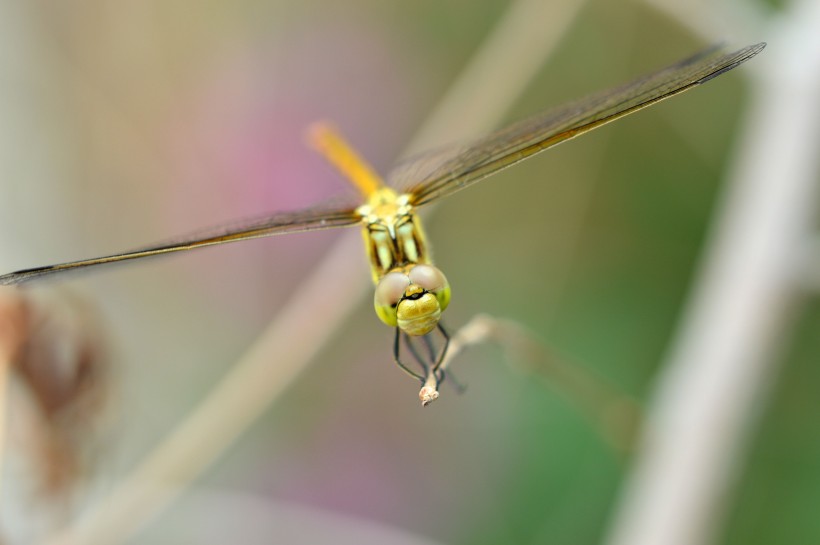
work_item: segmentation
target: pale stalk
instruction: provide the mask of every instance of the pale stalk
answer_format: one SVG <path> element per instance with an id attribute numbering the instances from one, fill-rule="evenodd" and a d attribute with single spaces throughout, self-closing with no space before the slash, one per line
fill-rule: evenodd
<path id="1" fill-rule="evenodd" d="M 753 83 L 746 112 L 745 126 L 729 172 L 727 184 L 681 324 L 664 363 L 648 414 L 646 430 L 636 464 L 617 507 L 607 543 L 611 545 L 701 545 L 720 541 L 717 537 L 731 487 L 744 463 L 749 434 L 765 404 L 765 393 L 774 378 L 780 350 L 792 326 L 800 288 L 798 280 L 817 212 L 820 126 L 820 2 L 805 0 L 791 3 L 788 12 L 764 33 L 771 46 L 744 71 Z"/>
<path id="2" fill-rule="evenodd" d="M 337 330 L 345 324 L 345 319 L 369 290 L 368 276 L 351 257 L 361 253 L 359 233 L 348 233 L 317 267 L 311 276 L 294 291 L 291 300 L 244 356 L 228 368 L 232 370 L 187 418 L 129 475 L 124 478 L 110 495 L 89 510 L 71 526 L 54 535 L 48 544 L 107 544 L 125 541 L 169 506 L 190 483 L 209 467 L 269 406 L 305 368 Z M 436 109 L 408 149 L 487 131 L 499 122 L 503 113 L 523 91 L 569 27 L 583 0 L 544 2 L 540 0 L 518 0 L 512 6 L 460 77 Z M 346 302 L 325 313 L 312 312 L 332 296 L 340 283 L 346 286 Z M 161 493 L 154 483 L 174 484 Z M 502 83 L 504 91 L 490 93 Z"/>
<path id="3" fill-rule="evenodd" d="M 815 234 L 813 240 L 809 243 L 806 251 L 800 276 L 800 280 L 807 292 L 807 293 L 816 295 L 820 294 L 820 236 Z"/>

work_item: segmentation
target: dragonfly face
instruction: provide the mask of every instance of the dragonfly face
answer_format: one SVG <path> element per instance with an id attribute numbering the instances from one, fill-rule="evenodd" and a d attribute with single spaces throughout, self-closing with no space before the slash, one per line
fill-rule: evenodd
<path id="1" fill-rule="evenodd" d="M 738 66 L 759 53 L 766 46 L 762 42 L 727 54 L 714 48 L 618 87 L 589 96 L 535 116 L 470 142 L 443 147 L 402 162 L 388 175 L 386 183 L 333 132 L 323 125 L 313 130 L 312 143 L 361 193 L 360 206 L 327 205 L 294 212 L 279 213 L 124 253 L 18 271 L 0 276 L 0 285 L 16 284 L 66 271 L 159 255 L 241 240 L 287 233 L 325 229 L 362 224 L 375 288 L 374 305 L 379 318 L 387 324 L 397 328 L 395 360 L 406 369 L 398 359 L 398 332 L 422 336 L 438 326 L 446 337 L 438 321 L 450 301 L 450 287 L 444 275 L 430 263 L 428 246 L 416 212 L 417 208 L 447 196 L 541 151 L 702 84 Z M 432 369 L 436 371 L 447 345 Z"/>
<path id="2" fill-rule="evenodd" d="M 387 325 L 396 327 L 410 335 L 419 336 L 431 332 L 438 324 L 442 313 L 449 304 L 451 293 L 450 286 L 442 272 L 433 265 L 411 264 L 388 273 L 380 279 L 375 291 L 374 304 L 377 315 Z"/>

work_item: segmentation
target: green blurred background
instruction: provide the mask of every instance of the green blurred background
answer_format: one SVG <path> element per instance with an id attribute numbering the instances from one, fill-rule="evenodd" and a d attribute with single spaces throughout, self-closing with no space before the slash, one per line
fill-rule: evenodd
<path id="1" fill-rule="evenodd" d="M 13 138 L 6 138 L 1 180 L 4 271 L 120 250 L 227 220 L 304 206 L 345 191 L 344 182 L 304 145 L 304 128 L 316 119 L 332 119 L 378 170 L 385 171 L 507 7 L 507 2 L 435 1 L 400 3 L 359 0 L 344 3 L 240 0 L 228 3 L 174 1 L 32 3 L 7 9 L 4 56 L 11 67 L 4 108 Z M 210 542 L 229 529 L 238 544 L 265 538 L 267 517 L 303 508 L 356 517 L 440 542 L 465 544 L 530 543 L 592 544 L 601 542 L 630 460 L 609 445 L 560 390 L 509 369 L 500 349 L 483 346 L 462 355 L 453 369 L 470 387 L 462 396 L 445 387 L 437 404 L 420 410 L 412 383 L 390 363 L 392 333 L 378 322 L 367 299 L 310 368 L 185 496 L 133 542 Z M 455 292 L 446 321 L 454 330 L 480 312 L 518 320 L 558 353 L 639 400 L 646 400 L 684 303 L 718 197 L 746 94 L 741 70 L 680 97 L 559 147 L 446 200 L 428 221 L 428 236 Z M 326 232 L 255 241 L 71 278 L 64 283 L 99 305 L 116 343 L 112 436 L 100 450 L 90 494 L 103 493 L 157 444 L 221 377 L 264 327 L 339 234 Z M 804 304 L 747 453 L 719 533 L 728 544 L 816 543 L 820 540 L 820 442 L 816 420 L 820 407 L 820 305 Z M 676 61 L 707 46 L 673 19 L 638 2 L 591 0 L 507 118 L 516 119 Z M 249 497 L 265 506 L 254 512 Z"/>

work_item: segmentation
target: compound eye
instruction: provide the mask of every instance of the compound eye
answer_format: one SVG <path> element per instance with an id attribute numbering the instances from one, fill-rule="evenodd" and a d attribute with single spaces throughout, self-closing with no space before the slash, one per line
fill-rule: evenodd
<path id="1" fill-rule="evenodd" d="M 376 288 L 374 298 L 374 306 L 377 314 L 382 321 L 388 325 L 393 326 L 397 325 L 396 307 L 404 295 L 406 289 L 410 284 L 410 278 L 405 274 L 401 272 L 391 272 L 382 277 Z"/>
<path id="2" fill-rule="evenodd" d="M 442 272 L 437 268 L 431 265 L 415 265 L 409 272 L 409 277 L 412 283 L 435 295 L 440 307 L 442 312 L 448 307 L 451 296 L 451 290 L 448 281 Z"/>
<path id="3" fill-rule="evenodd" d="M 380 280 L 375 292 L 375 304 L 382 306 L 396 306 L 403 296 L 406 288 L 410 285 L 411 281 L 406 274 L 399 272 L 392 272 L 387 274 Z"/>
<path id="4" fill-rule="evenodd" d="M 409 272 L 409 278 L 412 283 L 430 292 L 437 292 L 447 287 L 448 283 L 446 278 L 442 272 L 437 268 L 431 265 L 415 265 Z"/>

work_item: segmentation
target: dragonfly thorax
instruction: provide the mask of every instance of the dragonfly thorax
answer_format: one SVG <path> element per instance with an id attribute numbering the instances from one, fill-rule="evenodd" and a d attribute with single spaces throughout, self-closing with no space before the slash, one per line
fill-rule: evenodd
<path id="1" fill-rule="evenodd" d="M 428 264 L 429 260 L 426 239 L 418 217 L 409 201 L 409 195 L 399 195 L 389 188 L 382 188 L 372 194 L 367 203 L 359 207 L 357 211 L 362 218 L 364 240 L 370 263 L 373 281 L 377 284 L 384 275 L 393 270 L 411 264 Z"/>

